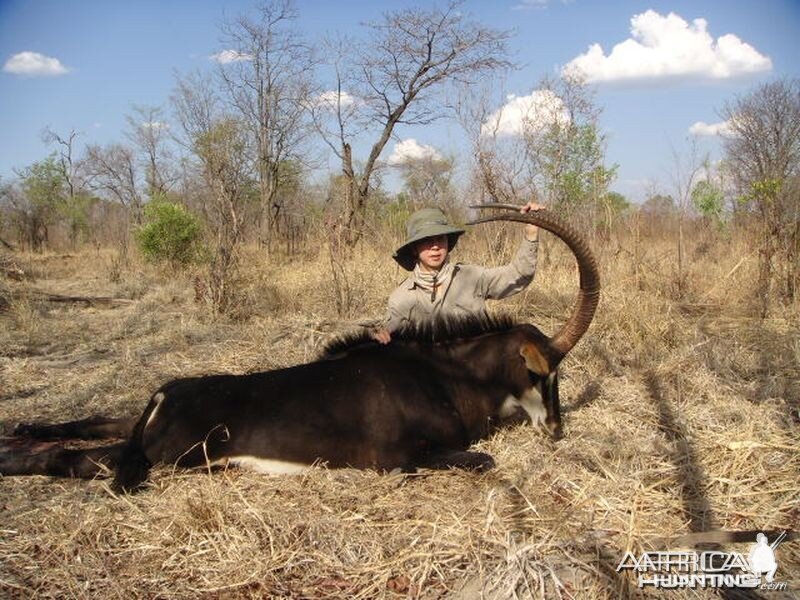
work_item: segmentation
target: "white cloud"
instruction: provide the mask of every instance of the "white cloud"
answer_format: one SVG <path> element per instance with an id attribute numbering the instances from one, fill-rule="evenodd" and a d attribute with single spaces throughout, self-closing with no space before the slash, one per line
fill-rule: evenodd
<path id="1" fill-rule="evenodd" d="M 548 7 L 550 0 L 521 0 L 520 2 L 512 7 L 512 10 L 525 10 L 544 9 Z M 561 0 L 561 4 L 568 4 L 573 0 Z"/>
<path id="2" fill-rule="evenodd" d="M 26 51 L 15 54 L 8 59 L 3 67 L 3 71 L 17 75 L 38 76 L 49 76 L 62 75 L 68 73 L 69 69 L 64 66 L 57 58 L 49 57 L 36 52 Z"/>
<path id="3" fill-rule="evenodd" d="M 356 103 L 355 97 L 345 91 L 339 92 L 333 90 L 320 93 L 314 100 L 315 105 L 331 110 L 336 110 L 338 102 L 343 109 L 351 106 Z"/>
<path id="4" fill-rule="evenodd" d="M 521 0 L 521 2 L 513 7 L 512 6 L 513 10 L 523 10 L 542 9 L 546 8 L 549 0 Z"/>
<path id="5" fill-rule="evenodd" d="M 526 96 L 508 95 L 506 104 L 502 108 L 490 115 L 481 128 L 481 135 L 516 136 L 521 135 L 528 131 L 535 130 L 553 123 L 569 123 L 569 117 L 563 102 L 556 94 L 549 90 L 536 90 Z"/>
<path id="6" fill-rule="evenodd" d="M 414 161 L 425 160 L 440 160 L 444 157 L 432 146 L 418 143 L 415 139 L 410 138 L 397 143 L 394 147 L 393 152 L 387 161 L 390 166 L 399 166 L 407 164 Z"/>
<path id="7" fill-rule="evenodd" d="M 669 77 L 698 77 L 714 79 L 723 79 L 745 74 L 771 70 L 772 66 L 771 60 L 733 34 L 726 34 L 715 40 L 707 31 L 707 21 L 699 17 L 690 24 L 674 12 L 664 16 L 652 10 L 631 17 L 631 38 L 615 45 L 607 56 L 600 44 L 592 44 L 586 53 L 579 55 L 564 67 L 565 72 L 576 70 L 580 72 L 591 82 L 602 82 L 664 78 Z"/>
<path id="8" fill-rule="evenodd" d="M 689 128 L 689 134 L 696 136 L 723 136 L 730 135 L 732 132 L 730 122 L 726 121 L 709 124 L 701 121 L 698 121 Z"/>
<path id="9" fill-rule="evenodd" d="M 252 55 L 244 53 L 241 53 L 235 50 L 228 49 L 219 52 L 210 56 L 211 60 L 223 65 L 235 62 L 248 61 L 253 59 Z"/>

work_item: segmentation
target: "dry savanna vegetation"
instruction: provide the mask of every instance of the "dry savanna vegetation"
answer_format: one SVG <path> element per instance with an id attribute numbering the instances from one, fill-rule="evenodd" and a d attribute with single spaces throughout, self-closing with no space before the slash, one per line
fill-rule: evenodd
<path id="1" fill-rule="evenodd" d="M 266 476 L 242 471 L 186 472 L 163 466 L 155 470 L 145 491 L 131 496 L 116 496 L 105 481 L 57 480 L 41 476 L 0 478 L 0 589 L 5 597 L 190 598 L 526 598 L 613 598 L 657 594 L 638 590 L 633 577 L 615 570 L 625 552 L 689 547 L 669 543 L 679 534 L 716 529 L 797 529 L 800 512 L 800 403 L 798 305 L 780 305 L 768 319 L 758 318 L 757 257 L 748 236 L 693 230 L 687 235 L 688 271 L 682 274 L 679 298 L 674 239 L 666 229 L 622 230 L 616 236 L 594 239 L 604 290 L 593 326 L 561 367 L 565 438 L 556 442 L 527 423 L 505 428 L 477 446 L 495 457 L 498 467 L 482 476 L 457 470 L 400 475 L 316 467 L 296 476 Z M 221 318 L 196 300 L 195 271 L 153 266 L 133 256 L 120 268 L 116 253 L 100 247 L 66 253 L 18 254 L 15 262 L 26 278 L 3 280 L 7 308 L 0 317 L 0 421 L 7 431 L 18 421 L 76 419 L 90 414 L 133 415 L 142 410 L 150 393 L 165 379 L 196 374 L 238 373 L 275 368 L 311 360 L 328 339 L 381 315 L 387 294 L 403 275 L 388 259 L 395 240 L 389 235 L 365 243 L 339 267 L 351 289 L 351 319 L 334 319 L 338 294 L 325 244 L 306 243 L 298 254 L 265 257 L 258 247 L 244 249 L 237 315 Z M 568 312 L 577 284 L 572 255 L 550 236 L 543 243 L 536 281 L 524 294 L 492 306 L 551 333 Z M 460 259 L 495 264 L 508 260 L 521 233 L 516 227 L 473 229 L 457 251 Z M 795 540 L 778 547 L 778 580 L 800 587 L 800 548 Z M 698 589 L 671 592 L 674 597 L 712 597 L 716 592 Z M 100 302 L 63 301 L 64 297 L 109 298 Z M 727 544 L 723 549 L 747 552 L 749 544 Z M 790 597 L 791 592 L 770 592 L 770 597 Z"/>

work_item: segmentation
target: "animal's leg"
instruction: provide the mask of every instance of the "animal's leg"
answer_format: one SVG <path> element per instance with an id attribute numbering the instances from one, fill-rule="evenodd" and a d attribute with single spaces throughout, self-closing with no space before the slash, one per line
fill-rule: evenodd
<path id="1" fill-rule="evenodd" d="M 90 479 L 107 472 L 114 467 L 120 456 L 124 447 L 124 443 L 85 449 L 69 449 L 50 443 L 43 449 L 38 445 L 23 447 L 19 444 L 1 443 L 0 448 L 0 475 L 6 476 L 15 475 L 44 475 Z"/>
<path id="2" fill-rule="evenodd" d="M 556 440 L 562 438 L 562 431 L 558 382 L 558 371 L 553 371 L 542 381 L 542 395 L 546 413 L 545 425 L 551 434 Z"/>
<path id="3" fill-rule="evenodd" d="M 129 437 L 138 418 L 109 418 L 97 416 L 93 416 L 85 419 L 55 424 L 31 423 L 21 423 L 14 430 L 15 435 L 28 437 L 36 439 L 96 439 L 125 438 Z"/>
<path id="4" fill-rule="evenodd" d="M 422 461 L 416 466 L 434 469 L 460 468 L 482 472 L 492 469 L 495 465 L 495 461 L 489 454 L 478 452 L 451 450 L 442 450 L 430 454 L 422 459 Z"/>

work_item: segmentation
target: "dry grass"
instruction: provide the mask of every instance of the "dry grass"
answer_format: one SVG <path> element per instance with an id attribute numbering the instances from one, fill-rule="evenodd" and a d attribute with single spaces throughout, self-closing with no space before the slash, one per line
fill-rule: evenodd
<path id="1" fill-rule="evenodd" d="M 315 467 L 302 476 L 267 477 L 243 472 L 189 473 L 158 468 L 147 491 L 130 497 L 115 497 L 105 481 L 81 482 L 36 477 L 0 479 L 0 596 L 103 598 L 615 598 L 641 595 L 632 579 L 615 571 L 624 551 L 666 550 L 662 538 L 705 529 L 797 529 L 800 522 L 800 342 L 797 305 L 766 321 L 751 318 L 755 259 L 745 243 L 732 239 L 708 247 L 697 243 L 678 298 L 672 246 L 658 242 L 635 249 L 627 242 L 597 243 L 604 283 L 603 298 L 594 325 L 562 367 L 566 438 L 556 443 L 527 425 L 506 429 L 479 445 L 497 460 L 497 470 L 481 476 L 455 471 L 399 476 Z M 114 296 L 135 300 L 116 309 L 49 304 L 29 295 L 0 316 L 0 424 L 8 427 L 23 420 L 67 420 L 95 413 L 137 414 L 156 385 L 175 376 L 216 372 L 242 372 L 279 367 L 312 359 L 324 341 L 354 324 L 335 320 L 332 286 L 324 253 L 271 265 L 249 250 L 236 319 L 215 322 L 194 300 L 191 273 L 174 276 L 135 262 L 122 270 L 111 253 L 93 251 L 70 257 L 51 255 L 26 259 L 26 269 L 37 273 L 37 281 L 4 283 L 11 291 L 34 288 L 54 293 Z M 570 308 L 576 286 L 571 257 L 556 244 L 546 244 L 536 284 L 501 307 L 552 332 Z M 389 246 L 363 249 L 346 267 L 356 293 L 352 314 L 364 319 L 380 316 L 387 294 L 403 274 L 389 264 Z M 507 259 L 515 243 L 476 234 L 459 248 L 460 257 L 483 262 L 488 240 L 495 260 Z M 800 590 L 800 544 L 795 541 L 780 546 L 778 580 Z M 714 592 L 698 589 L 671 593 L 674 598 L 712 597 Z M 732 544 L 725 549 L 745 551 L 748 546 Z"/>

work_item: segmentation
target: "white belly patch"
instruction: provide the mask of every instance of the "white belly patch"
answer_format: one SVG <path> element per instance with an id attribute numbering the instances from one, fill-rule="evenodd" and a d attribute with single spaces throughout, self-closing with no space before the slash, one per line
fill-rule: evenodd
<path id="1" fill-rule="evenodd" d="M 272 459 L 268 459 L 245 455 L 230 457 L 216 461 L 215 465 L 233 465 L 245 469 L 265 474 L 279 475 L 286 474 L 298 474 L 310 468 L 310 465 L 301 463 Z"/>

